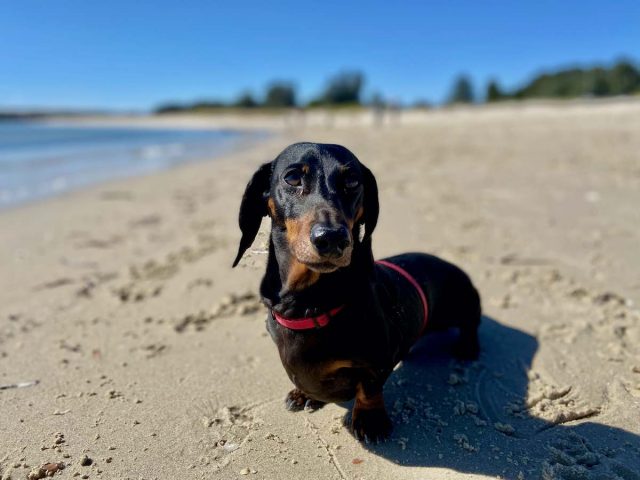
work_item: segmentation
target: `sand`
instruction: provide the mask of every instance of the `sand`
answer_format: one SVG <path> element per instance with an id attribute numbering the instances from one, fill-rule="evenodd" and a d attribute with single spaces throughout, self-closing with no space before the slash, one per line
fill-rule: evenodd
<path id="1" fill-rule="evenodd" d="M 143 177 L 108 183 L 0 213 L 0 479 L 38 478 L 199 479 L 211 478 L 424 479 L 500 478 L 513 479 L 640 479 L 640 101 L 615 101 L 474 108 L 401 115 L 376 125 L 370 114 L 341 114 L 292 119 L 163 118 L 162 124 L 240 126 L 273 129 L 271 138 L 222 158 Z M 264 327 L 265 313 L 255 294 L 264 268 L 267 225 L 238 269 L 230 269 L 239 236 L 235 221 L 241 193 L 255 166 L 274 157 L 286 145 L 301 139 L 345 144 L 376 173 L 380 188 L 381 214 L 373 245 L 377 257 L 409 250 L 430 251 L 460 265 L 470 273 L 483 296 L 485 316 L 481 330 L 482 355 L 477 363 L 460 364 L 449 356 L 453 335 L 432 336 L 419 344 L 388 380 L 384 394 L 395 428 L 390 441 L 380 445 L 361 445 L 342 427 L 345 405 L 331 405 L 315 413 L 285 411 L 284 396 L 291 387 Z"/>

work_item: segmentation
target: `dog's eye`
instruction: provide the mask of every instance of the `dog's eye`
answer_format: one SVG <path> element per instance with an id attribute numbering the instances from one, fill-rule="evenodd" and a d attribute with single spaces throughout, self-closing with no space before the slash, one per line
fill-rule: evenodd
<path id="1" fill-rule="evenodd" d="M 298 187 L 302 185 L 302 172 L 295 170 L 290 170 L 286 172 L 283 178 L 286 183 L 294 187 Z"/>
<path id="2" fill-rule="evenodd" d="M 360 184 L 359 178 L 358 178 L 356 174 L 349 174 L 345 177 L 344 181 L 344 185 L 346 189 L 353 189 L 357 188 Z"/>

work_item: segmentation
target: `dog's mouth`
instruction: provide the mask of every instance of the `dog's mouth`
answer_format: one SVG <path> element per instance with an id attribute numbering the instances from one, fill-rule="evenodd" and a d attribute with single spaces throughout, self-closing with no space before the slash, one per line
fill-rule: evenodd
<path id="1" fill-rule="evenodd" d="M 330 273 L 347 266 L 351 263 L 351 259 L 353 247 L 349 246 L 343 251 L 341 256 L 337 257 L 333 256 L 331 257 L 325 257 L 317 255 L 318 254 L 305 255 L 309 251 L 296 252 L 300 254 L 295 255 L 298 262 L 302 263 L 311 270 L 320 273 Z"/>
<path id="2" fill-rule="evenodd" d="M 330 273 L 335 271 L 341 267 L 341 266 L 334 263 L 330 261 L 326 261 L 322 262 L 317 262 L 313 263 L 307 262 L 300 262 L 305 265 L 311 270 L 320 273 Z"/>

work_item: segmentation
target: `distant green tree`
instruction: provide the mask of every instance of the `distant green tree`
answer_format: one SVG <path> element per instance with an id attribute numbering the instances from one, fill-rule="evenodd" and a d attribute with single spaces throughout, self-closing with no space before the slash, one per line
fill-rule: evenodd
<path id="1" fill-rule="evenodd" d="M 611 90 L 614 94 L 630 94 L 636 92 L 640 92 L 640 71 L 634 65 L 627 61 L 621 61 L 614 65 L 609 75 Z"/>
<path id="2" fill-rule="evenodd" d="M 452 104 L 461 103 L 472 103 L 474 100 L 474 96 L 473 87 L 471 81 L 468 76 L 464 75 L 460 75 L 455 80 L 450 94 L 448 99 L 448 103 Z"/>
<path id="3" fill-rule="evenodd" d="M 170 103 L 162 104 L 154 109 L 154 113 L 159 114 L 183 112 L 202 112 L 215 109 L 223 108 L 229 106 L 222 101 L 216 100 L 202 100 L 194 103 L 187 104 L 175 103 Z"/>
<path id="4" fill-rule="evenodd" d="M 240 95 L 232 105 L 232 106 L 242 108 L 254 108 L 258 106 L 258 103 L 250 92 L 245 92 Z"/>
<path id="5" fill-rule="evenodd" d="M 488 84 L 487 88 L 486 97 L 487 102 L 493 102 L 502 100 L 506 98 L 507 96 L 502 90 L 496 80 L 491 80 Z"/>
<path id="6" fill-rule="evenodd" d="M 594 68 L 587 77 L 585 81 L 588 82 L 587 89 L 588 93 L 594 96 L 599 97 L 604 96 L 611 95 L 611 88 L 610 81 L 608 78 L 607 72 L 602 68 Z"/>
<path id="7" fill-rule="evenodd" d="M 518 98 L 569 98 L 586 95 L 584 78 L 581 71 L 577 69 L 569 69 L 560 72 L 549 74 L 541 74 L 524 87 L 516 91 L 515 96 Z"/>
<path id="8" fill-rule="evenodd" d="M 361 93 L 365 80 L 364 76 L 361 72 L 355 71 L 344 71 L 330 78 L 323 94 L 317 99 L 310 103 L 311 106 L 320 105 L 333 105 L 356 104 L 360 104 Z"/>
<path id="9" fill-rule="evenodd" d="M 532 98 L 573 98 L 587 96 L 600 96 L 623 95 L 640 93 L 640 71 L 630 61 L 620 61 L 611 68 L 595 67 L 586 69 L 576 68 L 565 69 L 550 73 L 544 73 L 537 76 L 524 86 L 513 93 L 514 97 L 519 99 Z"/>
<path id="10" fill-rule="evenodd" d="M 194 103 L 190 108 L 195 111 L 203 111 L 222 108 L 226 106 L 225 102 L 218 100 L 203 100 Z"/>
<path id="11" fill-rule="evenodd" d="M 177 103 L 166 103 L 158 106 L 154 109 L 154 114 L 165 114 L 176 113 L 184 111 L 187 107 L 185 105 Z"/>
<path id="12" fill-rule="evenodd" d="M 281 81 L 276 81 L 268 86 L 263 106 L 273 108 L 292 107 L 296 105 L 296 95 L 293 83 Z"/>

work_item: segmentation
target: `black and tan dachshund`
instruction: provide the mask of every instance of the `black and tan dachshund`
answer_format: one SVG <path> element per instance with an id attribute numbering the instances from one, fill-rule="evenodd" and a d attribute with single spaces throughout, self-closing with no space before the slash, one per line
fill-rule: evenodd
<path id="1" fill-rule="evenodd" d="M 267 328 L 278 348 L 282 364 L 295 387 L 285 398 L 288 410 L 316 409 L 327 403 L 355 400 L 351 416 L 351 429 L 357 439 L 376 442 L 388 436 L 392 428 L 383 400 L 383 384 L 423 332 L 457 327 L 461 331 L 455 352 L 463 359 L 476 359 L 479 353 L 477 332 L 481 315 L 480 298 L 468 276 L 456 266 L 428 254 L 408 253 L 374 262 L 371 243 L 379 212 L 377 185 L 373 174 L 345 147 L 330 144 L 298 143 L 288 147 L 273 161 L 260 166 L 247 185 L 240 208 L 239 221 L 242 236 L 234 267 L 254 240 L 264 215 L 272 219 L 266 272 L 260 290 L 262 300 L 269 310 Z"/>

